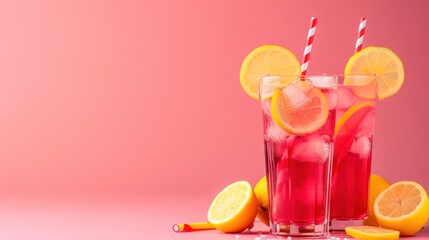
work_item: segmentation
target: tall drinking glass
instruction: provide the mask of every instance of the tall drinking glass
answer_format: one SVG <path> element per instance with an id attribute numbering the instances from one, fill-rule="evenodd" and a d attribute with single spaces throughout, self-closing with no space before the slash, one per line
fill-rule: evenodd
<path id="1" fill-rule="evenodd" d="M 329 228 L 329 197 L 336 105 L 336 98 L 337 76 L 268 76 L 262 78 L 260 88 L 260 96 L 263 115 L 265 156 L 268 191 L 269 222 L 272 233 L 281 236 L 324 236 L 328 234 Z"/>
<path id="2" fill-rule="evenodd" d="M 344 230 L 345 227 L 355 225 L 363 225 L 368 216 L 368 204 L 369 182 L 371 170 L 372 152 L 375 118 L 375 108 L 377 97 L 377 84 L 376 75 L 344 75 L 338 77 L 339 81 L 337 93 L 337 106 L 335 136 L 334 147 L 334 157 L 332 171 L 331 208 L 330 207 L 331 230 Z"/>

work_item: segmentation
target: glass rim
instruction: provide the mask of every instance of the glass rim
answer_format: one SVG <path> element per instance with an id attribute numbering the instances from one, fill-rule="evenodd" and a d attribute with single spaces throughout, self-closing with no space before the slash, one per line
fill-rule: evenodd
<path id="1" fill-rule="evenodd" d="M 328 77 L 337 77 L 354 76 L 358 77 L 360 76 L 364 77 L 365 76 L 379 77 L 379 75 L 375 73 L 370 73 L 366 74 L 362 73 L 363 74 L 346 74 L 343 73 L 339 74 L 322 74 L 306 75 L 288 74 L 270 74 L 259 77 L 261 79 L 267 78 L 284 77 L 294 77 L 301 78 Z"/>
<path id="2" fill-rule="evenodd" d="M 356 83 L 364 81 L 365 85 L 369 82 L 364 79 L 370 79 L 370 82 L 379 78 L 378 74 L 372 73 L 374 74 L 333 74 L 311 75 L 267 75 L 259 77 L 259 82 L 260 86 L 265 85 L 271 85 L 275 84 L 279 82 L 286 81 L 290 82 L 298 80 L 303 80 L 312 82 L 313 84 L 315 83 L 321 87 L 327 84 L 331 86 L 335 85 L 339 86 L 344 85 L 345 78 L 358 80 Z M 360 86 L 360 84 L 346 84 L 349 86 Z"/>

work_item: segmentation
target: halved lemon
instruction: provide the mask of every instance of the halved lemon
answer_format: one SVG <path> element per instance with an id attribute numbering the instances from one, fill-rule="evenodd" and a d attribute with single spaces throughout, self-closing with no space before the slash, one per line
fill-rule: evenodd
<path id="1" fill-rule="evenodd" d="M 394 229 L 400 231 L 401 236 L 409 236 L 415 234 L 423 228 L 427 222 L 429 217 L 429 200 L 426 192 L 420 184 L 410 181 L 401 181 L 391 185 L 385 190 L 379 194 L 374 203 L 374 212 L 378 222 L 383 227 Z"/>
<path id="2" fill-rule="evenodd" d="M 328 104 L 327 99 L 321 90 L 313 87 L 310 83 L 298 80 L 289 84 L 285 87 L 281 89 L 277 89 L 274 93 L 271 104 L 272 112 L 272 118 L 277 125 L 290 134 L 302 135 L 314 132 L 320 128 L 326 123 L 329 113 Z"/>
<path id="3" fill-rule="evenodd" d="M 347 63 L 345 69 L 346 74 L 377 74 L 378 90 L 378 96 L 380 100 L 390 97 L 398 92 L 403 84 L 404 80 L 404 68 L 401 59 L 390 49 L 382 47 L 367 47 L 352 56 Z M 345 77 L 345 84 L 350 84 L 347 80 Z"/>
<path id="4" fill-rule="evenodd" d="M 350 226 L 352 227 L 347 227 L 345 228 L 346 234 L 347 234 L 354 238 L 361 240 L 375 240 L 379 239 L 384 240 L 394 240 L 399 239 L 400 234 L 399 231 L 377 227 L 369 226 Z"/>
<path id="5" fill-rule="evenodd" d="M 347 135 L 352 132 L 353 128 L 360 125 L 359 124 L 365 117 L 370 111 L 374 109 L 374 104 L 370 101 L 361 101 L 363 102 L 358 102 L 348 109 L 338 120 L 335 126 L 335 136 L 339 135 L 337 134 L 343 135 Z"/>
<path id="6" fill-rule="evenodd" d="M 229 185 L 220 192 L 215 198 L 211 204 L 208 211 L 208 220 L 215 228 L 224 232 L 232 233 L 233 232 L 241 232 L 252 225 L 258 211 L 258 206 L 259 204 L 252 187 L 248 181 L 239 181 Z"/>
<path id="7" fill-rule="evenodd" d="M 240 78 L 241 85 L 248 95 L 255 99 L 259 99 L 259 89 L 260 79 L 262 76 L 273 75 L 301 75 L 301 66 L 295 55 L 289 50 L 283 47 L 274 45 L 264 45 L 253 50 L 244 60 L 241 67 Z M 272 96 L 265 96 L 268 98 Z"/>

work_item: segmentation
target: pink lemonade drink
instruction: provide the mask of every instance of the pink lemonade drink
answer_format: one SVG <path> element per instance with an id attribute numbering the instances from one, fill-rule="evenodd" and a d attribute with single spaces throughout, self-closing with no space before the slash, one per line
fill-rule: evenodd
<path id="1" fill-rule="evenodd" d="M 355 225 L 363 225 L 368 216 L 368 205 L 369 181 L 371 172 L 372 150 L 372 146 L 374 134 L 375 114 L 375 107 L 377 96 L 377 83 L 375 75 L 347 75 L 343 76 L 339 76 L 335 135 L 334 148 L 334 157 L 332 169 L 331 209 L 331 230 L 344 230 L 345 227 Z"/>
<path id="2" fill-rule="evenodd" d="M 334 131 L 336 108 L 336 77 L 330 76 L 311 77 L 271 76 L 263 78 L 260 89 L 260 96 L 263 113 L 265 155 L 268 190 L 270 228 L 273 234 L 284 236 L 324 236 L 328 234 L 329 214 L 329 198 Z"/>

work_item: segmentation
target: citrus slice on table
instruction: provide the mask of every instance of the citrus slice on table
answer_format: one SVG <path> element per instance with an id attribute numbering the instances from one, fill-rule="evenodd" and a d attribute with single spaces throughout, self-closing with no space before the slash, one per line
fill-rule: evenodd
<path id="1" fill-rule="evenodd" d="M 248 181 L 239 181 L 229 185 L 220 192 L 215 198 L 211 204 L 208 211 L 208 220 L 215 228 L 224 232 L 232 233 L 233 232 L 241 232 L 247 228 L 252 226 L 254 220 L 257 214 L 259 204 L 252 187 Z"/>
<path id="2" fill-rule="evenodd" d="M 376 199 L 379 194 L 390 186 L 389 182 L 382 177 L 378 175 L 374 174 L 371 174 L 370 179 L 369 197 L 368 210 L 368 225 L 373 226 L 379 226 L 379 224 L 375 216 L 373 207 Z"/>
<path id="3" fill-rule="evenodd" d="M 356 127 L 360 125 L 360 123 L 370 111 L 374 109 L 374 105 L 372 102 L 368 101 L 364 101 L 362 102 L 358 102 L 348 109 L 347 110 L 337 121 L 335 127 L 335 136 L 340 135 L 350 135 Z"/>
<path id="4" fill-rule="evenodd" d="M 378 222 L 383 227 L 394 229 L 400 231 L 401 236 L 410 236 L 421 230 L 427 222 L 429 217 L 429 200 L 426 192 L 420 184 L 410 181 L 401 181 L 391 185 L 385 190 L 379 194 L 374 203 L 374 212 Z"/>
<path id="5" fill-rule="evenodd" d="M 326 123 L 329 113 L 328 104 L 327 99 L 321 90 L 313 87 L 310 83 L 298 80 L 289 84 L 284 88 L 275 90 L 271 103 L 272 113 L 272 118 L 277 125 L 290 134 L 302 135 L 314 132 L 320 128 Z"/>
<path id="6" fill-rule="evenodd" d="M 260 79 L 262 76 L 273 75 L 301 75 L 301 66 L 295 55 L 289 50 L 280 46 L 272 45 L 265 45 L 257 48 L 247 55 L 242 64 L 240 72 L 240 81 L 243 88 L 248 95 L 255 99 L 259 99 L 259 89 Z M 272 97 L 268 95 L 264 97 L 266 98 Z"/>
<path id="7" fill-rule="evenodd" d="M 382 47 L 367 47 L 352 56 L 347 63 L 345 69 L 346 74 L 377 74 L 378 90 L 378 98 L 381 100 L 394 95 L 399 91 L 404 81 L 404 68 L 401 59 L 390 49 Z M 350 84 L 345 77 L 345 85 Z"/>
<path id="8" fill-rule="evenodd" d="M 346 234 L 347 234 L 354 238 L 361 240 L 375 240 L 379 239 L 384 240 L 394 240 L 399 239 L 400 234 L 399 231 L 371 226 L 350 226 L 352 227 L 347 227 L 345 228 Z"/>

